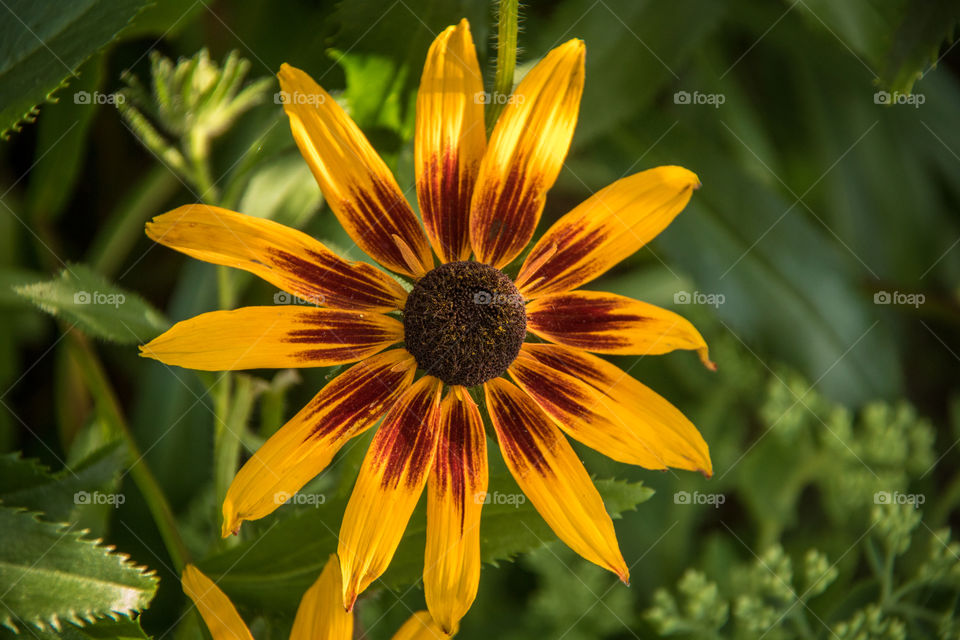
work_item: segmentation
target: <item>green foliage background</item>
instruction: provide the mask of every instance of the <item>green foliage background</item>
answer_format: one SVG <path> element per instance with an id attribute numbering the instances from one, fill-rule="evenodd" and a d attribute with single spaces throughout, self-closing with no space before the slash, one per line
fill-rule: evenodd
<path id="1" fill-rule="evenodd" d="M 676 309 L 701 328 L 720 370 L 710 374 L 689 353 L 615 361 L 673 401 L 699 426 L 712 449 L 715 478 L 631 469 L 579 448 L 611 511 L 633 579 L 630 589 L 562 547 L 529 505 L 490 505 L 483 520 L 485 566 L 479 598 L 461 626 L 464 638 L 960 638 L 960 545 L 950 540 L 960 501 L 960 131 L 960 88 L 952 39 L 960 14 L 956 1 L 561 0 L 522 7 L 519 74 L 563 40 L 579 36 L 587 45 L 587 81 L 573 145 L 538 232 L 590 194 L 622 176 L 660 164 L 680 164 L 697 172 L 703 184 L 687 209 L 656 242 L 591 285 Z M 224 274 L 148 242 L 142 224 L 157 213 L 203 198 L 302 228 L 333 247 L 350 247 L 294 146 L 271 79 L 283 61 L 305 69 L 344 104 L 408 189 L 412 187 L 413 104 L 426 49 L 439 29 L 468 17 L 489 84 L 493 81 L 495 7 L 486 2 L 423 0 L 318 2 L 89 0 L 65 3 L 6 0 L 0 12 L 0 296 L 0 449 L 0 612 L 0 635 L 52 638 L 200 637 L 205 632 L 181 595 L 176 567 L 188 554 L 232 596 L 257 638 L 286 638 L 297 603 L 330 551 L 367 440 L 361 439 L 305 491 L 324 498 L 318 506 L 285 506 L 231 540 L 219 541 L 219 500 L 239 458 L 256 447 L 335 373 L 330 370 L 237 374 L 230 382 L 140 359 L 135 347 L 176 321 L 227 304 L 268 304 L 275 291 L 249 276 Z M 424 599 L 416 580 L 422 565 L 423 515 L 418 511 L 389 573 L 358 605 L 359 626 L 370 638 L 387 638 Z M 180 91 L 170 62 L 205 50 L 225 71 L 221 102 L 155 102 L 156 91 Z M 518 491 L 494 452 L 491 490 Z M 119 304 L 77 305 L 77 292 L 97 292 Z M 231 441 L 214 414 L 245 435 Z M 101 505 L 82 496 L 123 496 Z M 198 151 L 190 135 L 211 143 Z"/>

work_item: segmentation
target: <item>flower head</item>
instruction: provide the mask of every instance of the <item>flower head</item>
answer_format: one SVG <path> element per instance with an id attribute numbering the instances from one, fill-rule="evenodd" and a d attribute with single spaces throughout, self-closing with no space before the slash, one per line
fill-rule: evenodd
<path id="1" fill-rule="evenodd" d="M 616 294 L 578 290 L 653 239 L 685 206 L 700 182 L 692 172 L 676 166 L 654 168 L 616 181 L 558 220 L 533 247 L 512 279 L 503 271 L 530 242 L 573 135 L 584 79 L 585 44 L 575 39 L 553 50 L 523 78 L 487 140 L 484 128 L 483 84 L 468 24 L 464 21 L 441 32 L 429 51 L 417 100 L 415 155 L 417 191 L 422 227 L 389 170 L 351 119 L 306 73 L 284 64 L 279 77 L 294 138 L 338 220 L 358 246 L 388 270 L 414 281 L 410 294 L 392 276 L 367 264 L 347 261 L 307 235 L 272 222 L 209 206 L 189 205 L 155 218 L 146 231 L 157 241 L 201 260 L 248 270 L 297 297 L 321 301 L 324 306 L 251 307 L 205 314 L 180 323 L 143 348 L 143 354 L 170 364 L 209 370 L 356 364 L 329 383 L 240 469 L 223 503 L 223 535 L 237 531 L 243 521 L 262 518 L 323 470 L 346 442 L 383 419 L 367 453 L 343 519 L 338 551 L 345 608 L 386 570 L 425 486 L 428 516 L 424 582 L 427 608 L 445 631 L 452 634 L 476 595 L 480 568 L 479 517 L 488 480 L 485 434 L 480 412 L 466 387 L 476 387 L 483 398 L 507 465 L 527 496 L 560 538 L 581 555 L 628 581 L 629 572 L 602 501 L 566 435 L 620 461 L 653 469 L 672 467 L 712 473 L 708 447 L 693 425 L 669 402 L 596 354 L 661 354 L 677 349 L 695 349 L 708 365 L 706 342 L 689 322 L 669 311 Z M 530 333 L 543 341 L 523 341 Z"/>

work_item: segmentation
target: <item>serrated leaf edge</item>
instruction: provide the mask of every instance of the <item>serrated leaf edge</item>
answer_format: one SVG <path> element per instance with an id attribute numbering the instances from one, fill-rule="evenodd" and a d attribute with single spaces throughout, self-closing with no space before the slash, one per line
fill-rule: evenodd
<path id="1" fill-rule="evenodd" d="M 105 552 L 105 556 L 117 560 L 120 565 L 136 571 L 142 576 L 151 580 L 155 590 L 160 581 L 155 570 L 132 562 L 128 553 L 116 552 L 116 545 L 103 544 L 103 538 L 84 538 L 91 530 L 85 529 L 66 531 L 74 524 L 48 521 L 42 518 L 42 513 L 18 507 L 8 507 L 13 513 L 30 515 L 39 524 L 52 526 L 58 534 L 73 537 L 76 542 L 89 545 Z M 141 608 L 129 608 L 125 610 L 111 610 L 102 612 L 69 610 L 66 614 L 54 614 L 48 619 L 20 620 L 24 625 L 29 624 L 42 631 L 54 630 L 59 632 L 62 628 L 62 622 L 66 621 L 80 627 L 95 623 L 99 619 L 109 618 L 117 622 L 120 616 L 133 620 L 135 614 L 148 608 L 145 606 Z M 19 635 L 20 630 L 11 616 L 0 612 L 0 625 Z"/>

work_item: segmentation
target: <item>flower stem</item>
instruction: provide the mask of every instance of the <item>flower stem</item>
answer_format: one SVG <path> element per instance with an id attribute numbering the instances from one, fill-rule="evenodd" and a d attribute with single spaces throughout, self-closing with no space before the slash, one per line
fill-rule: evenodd
<path id="1" fill-rule="evenodd" d="M 121 409 L 113 389 L 95 353 L 84 336 L 71 330 L 68 336 L 67 347 L 83 373 L 83 377 L 94 400 L 99 414 L 113 432 L 120 436 L 125 442 L 131 462 L 129 473 L 143 496 L 158 528 L 165 546 L 177 572 L 181 572 L 190 559 L 189 552 L 180 534 L 174 514 L 157 480 L 147 465 L 145 458 L 136 443 Z"/>
<path id="2" fill-rule="evenodd" d="M 516 60 L 518 32 L 518 0 L 499 0 L 498 6 L 497 64 L 493 91 L 487 113 L 487 126 L 488 134 L 492 131 L 506 102 L 507 97 L 512 93 Z"/>
<path id="3" fill-rule="evenodd" d="M 248 420 L 256 397 L 253 378 L 245 375 L 232 376 L 232 387 L 229 394 L 230 406 L 224 409 L 226 420 L 222 423 L 218 422 L 215 431 L 215 458 L 214 463 L 217 504 L 222 505 L 228 489 L 233 480 L 240 454 Z"/>
<path id="4" fill-rule="evenodd" d="M 205 203 L 216 204 L 219 200 L 219 191 L 212 177 L 209 156 L 209 142 L 205 131 L 194 129 L 189 132 L 185 142 L 187 155 L 192 171 L 191 177 L 195 186 L 199 192 L 200 199 Z"/>

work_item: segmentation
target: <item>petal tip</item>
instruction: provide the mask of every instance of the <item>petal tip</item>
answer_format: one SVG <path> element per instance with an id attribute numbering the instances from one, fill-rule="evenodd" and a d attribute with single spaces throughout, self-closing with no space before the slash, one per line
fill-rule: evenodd
<path id="1" fill-rule="evenodd" d="M 345 584 L 343 594 L 343 602 L 344 610 L 348 612 L 352 611 L 358 595 L 356 589 Z"/>
<path id="2" fill-rule="evenodd" d="M 221 537 L 226 538 L 232 535 L 238 535 L 243 520 L 239 518 L 235 508 L 230 500 L 225 500 L 223 507 L 223 521 L 221 531 Z"/>
<path id="3" fill-rule="evenodd" d="M 698 355 L 704 367 L 713 372 L 717 372 L 717 367 L 716 363 L 709 359 L 708 351 L 705 347 L 698 350 Z"/>
<path id="4" fill-rule="evenodd" d="M 630 586 L 630 572 L 621 554 L 618 556 L 617 562 L 610 567 L 611 570 L 625 586 Z"/>
<path id="5" fill-rule="evenodd" d="M 584 40 L 578 38 L 574 38 L 561 45 L 561 49 L 568 50 L 574 54 L 583 55 L 586 47 Z"/>
<path id="6" fill-rule="evenodd" d="M 678 191 L 692 190 L 696 190 L 700 188 L 702 184 L 697 175 L 684 167 L 669 165 L 660 167 L 659 168 L 663 182 Z"/>

